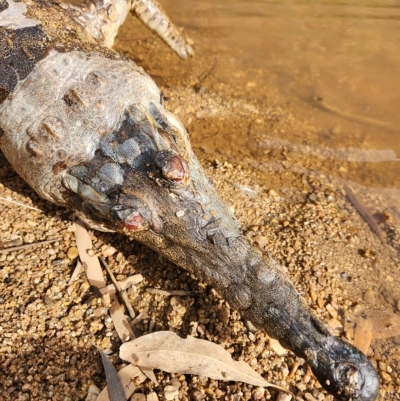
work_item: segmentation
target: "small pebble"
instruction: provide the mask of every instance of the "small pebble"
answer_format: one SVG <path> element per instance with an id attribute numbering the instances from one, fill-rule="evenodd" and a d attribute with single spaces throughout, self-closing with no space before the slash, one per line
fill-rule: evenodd
<path id="1" fill-rule="evenodd" d="M 129 401 L 146 401 L 146 397 L 145 394 L 141 393 L 135 393 L 130 397 Z"/>
<path id="2" fill-rule="evenodd" d="M 391 377 L 387 372 L 381 371 L 380 374 L 383 379 L 387 382 L 389 382 L 393 379 Z"/>
<path id="3" fill-rule="evenodd" d="M 117 250 L 113 247 L 109 246 L 103 246 L 102 249 L 102 254 L 104 257 L 108 257 L 113 255 L 116 251 Z"/>
<path id="4" fill-rule="evenodd" d="M 317 299 L 317 295 L 315 291 L 311 286 L 309 292 L 309 293 L 312 300 L 314 303 Z"/>
<path id="5" fill-rule="evenodd" d="M 205 399 L 203 393 L 199 390 L 195 390 L 191 392 L 190 396 L 190 400 L 193 401 L 203 401 Z"/>
<path id="6" fill-rule="evenodd" d="M 292 400 L 292 396 L 290 394 L 283 392 L 279 392 L 278 397 L 277 396 L 276 401 L 290 401 Z"/>
<path id="7" fill-rule="evenodd" d="M 376 295 L 374 291 L 370 289 L 367 289 L 363 295 L 363 300 L 367 303 L 371 305 L 375 305 L 376 301 Z"/>
<path id="8" fill-rule="evenodd" d="M 317 400 L 313 395 L 309 393 L 305 393 L 304 396 L 307 399 L 305 400 L 312 401 L 317 401 Z"/>
<path id="9" fill-rule="evenodd" d="M 287 353 L 288 352 L 287 349 L 283 348 L 279 342 L 278 340 L 270 338 L 269 341 L 269 345 L 277 355 L 283 355 Z"/>
<path id="10" fill-rule="evenodd" d="M 89 387 L 87 396 L 85 401 L 95 401 L 97 398 L 100 392 L 100 389 L 96 386 L 93 384 L 92 383 Z"/>
<path id="11" fill-rule="evenodd" d="M 326 307 L 326 308 L 328 312 L 331 316 L 332 318 L 336 319 L 338 318 L 338 314 L 336 310 L 331 304 L 327 304 Z"/>
<path id="12" fill-rule="evenodd" d="M 260 400 L 264 397 L 265 391 L 265 389 L 260 387 L 252 391 L 252 396 L 254 400 Z"/>
<path id="13" fill-rule="evenodd" d="M 169 385 L 164 388 L 164 395 L 167 401 L 168 400 L 174 400 L 175 397 L 179 395 L 179 391 L 176 387 Z"/>
<path id="14" fill-rule="evenodd" d="M 176 212 L 176 216 L 179 218 L 183 217 L 185 213 L 185 212 L 184 210 L 180 210 Z"/>
<path id="15" fill-rule="evenodd" d="M 219 320 L 223 323 L 227 323 L 229 320 L 229 315 L 226 309 L 222 309 L 218 311 L 217 315 Z"/>
<path id="16" fill-rule="evenodd" d="M 157 395 L 154 391 L 153 391 L 148 394 L 147 393 L 146 400 L 149 401 L 158 401 L 159 399 Z"/>
<path id="17" fill-rule="evenodd" d="M 67 253 L 67 257 L 71 260 L 72 260 L 78 257 L 79 253 L 78 254 L 78 249 L 75 247 L 69 247 Z"/>

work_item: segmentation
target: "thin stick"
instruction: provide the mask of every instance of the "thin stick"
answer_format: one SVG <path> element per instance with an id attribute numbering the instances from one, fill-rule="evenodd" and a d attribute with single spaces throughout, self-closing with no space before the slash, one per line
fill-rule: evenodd
<path id="1" fill-rule="evenodd" d="M 174 290 L 169 291 L 167 290 L 163 290 L 152 288 L 146 288 L 146 291 L 152 294 L 156 294 L 166 296 L 190 296 L 194 297 L 202 295 L 201 294 L 201 292 L 192 291 Z"/>
<path id="2" fill-rule="evenodd" d="M 37 211 L 44 213 L 43 211 L 39 209 L 32 206 L 27 205 L 20 202 L 5 198 L 0 196 L 0 200 L 2 200 L 6 202 L 12 203 L 22 207 Z"/>
<path id="3" fill-rule="evenodd" d="M 131 322 L 131 326 L 133 326 L 135 325 L 142 320 L 150 318 L 149 317 L 149 316 L 146 312 L 142 312 L 136 317 Z"/>
<path id="4" fill-rule="evenodd" d="M 381 230 L 374 218 L 370 212 L 361 202 L 358 198 L 351 190 L 347 185 L 343 185 L 347 196 L 355 208 L 367 223 L 370 227 L 373 232 L 378 236 L 384 245 L 384 238 Z"/>
<path id="5" fill-rule="evenodd" d="M 300 365 L 299 361 L 296 360 L 293 364 L 291 368 L 288 376 L 287 377 L 291 379 L 295 374 Z"/>
<path id="6" fill-rule="evenodd" d="M 115 277 L 109 266 L 103 257 L 99 256 L 99 258 L 103 265 L 107 271 L 113 283 L 116 288 L 116 291 L 121 294 L 121 297 L 126 307 L 131 318 L 134 319 L 135 317 L 135 313 L 130 302 L 128 297 L 126 291 L 122 289 Z"/>
<path id="7" fill-rule="evenodd" d="M 215 70 L 217 66 L 218 62 L 217 58 L 215 58 L 214 62 L 210 69 L 202 73 L 199 77 L 196 84 L 194 85 L 194 89 L 197 91 L 199 91 L 201 87 L 201 85 Z"/>
<path id="8" fill-rule="evenodd" d="M 18 246 L 7 248 L 0 249 L 0 253 L 8 253 L 10 252 L 22 250 L 28 248 L 39 246 L 56 242 L 58 240 L 45 240 L 47 241 L 35 242 L 37 243 L 26 244 Z"/>
<path id="9" fill-rule="evenodd" d="M 378 128 L 381 128 L 392 131 L 394 131 L 397 129 L 392 124 L 365 116 L 348 113 L 344 111 L 338 109 L 326 103 L 325 99 L 321 97 L 314 97 L 313 102 L 314 105 L 327 112 L 329 112 L 343 118 L 350 120 L 366 125 L 374 126 Z"/>

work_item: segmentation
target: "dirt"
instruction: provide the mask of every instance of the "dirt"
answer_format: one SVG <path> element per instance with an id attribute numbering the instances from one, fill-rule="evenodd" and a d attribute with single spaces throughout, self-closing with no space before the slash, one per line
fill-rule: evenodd
<path id="1" fill-rule="evenodd" d="M 184 62 L 178 59 L 157 39 L 130 19 L 120 34 L 116 47 L 148 70 L 163 91 L 167 108 L 176 113 L 190 131 L 195 151 L 223 197 L 239 219 L 246 235 L 265 252 L 284 266 L 299 291 L 318 315 L 336 333 L 352 343 L 362 320 L 373 342 L 365 348 L 381 377 L 380 400 L 399 399 L 400 383 L 399 313 L 400 309 L 400 239 L 397 209 L 384 210 L 385 194 L 371 194 L 362 186 L 352 185 L 353 190 L 378 219 L 384 242 L 375 234 L 346 197 L 342 179 L 349 172 L 357 177 L 357 162 L 347 163 L 302 153 L 287 142 L 276 146 L 266 143 L 262 133 L 306 132 L 314 126 L 307 116 L 297 114 L 287 97 L 273 90 L 265 92 L 263 97 L 252 96 L 252 85 L 235 86 L 227 83 L 213 69 L 215 54 L 202 52 L 200 45 L 194 58 Z M 92 292 L 84 274 L 68 289 L 67 284 L 77 261 L 71 212 L 56 207 L 40 199 L 14 172 L 3 157 L 0 163 L 0 196 L 41 210 L 32 210 L 1 199 L 0 243 L 2 248 L 51 240 L 56 242 L 18 251 L 0 253 L 0 400 L 84 400 L 91 384 L 103 388 L 105 380 L 100 358 L 92 343 L 115 353 L 111 359 L 118 368 L 123 366 L 117 355 L 119 341 L 110 318 L 103 313 L 100 299 Z M 235 359 L 246 361 L 268 381 L 290 388 L 299 400 L 333 400 L 321 388 L 304 362 L 289 352 L 284 352 L 262 332 L 255 331 L 213 290 L 143 246 L 130 242 L 121 235 L 92 232 L 96 253 L 105 257 L 119 280 L 140 272 L 146 278 L 136 289 L 130 288 L 128 294 L 135 312 L 146 312 L 150 316 L 135 327 L 143 333 L 163 329 L 214 341 L 229 351 Z M 180 390 L 177 399 L 238 400 L 277 400 L 278 392 L 273 389 L 261 390 L 242 383 L 220 382 L 202 377 L 157 372 L 159 387 L 148 380 L 141 385 L 140 392 L 166 400 L 166 386 L 172 386 Z M 169 290 L 201 291 L 203 296 L 171 298 L 145 292 L 147 287 Z M 268 161 L 261 163 L 257 156 L 261 152 Z M 314 146 L 304 136 L 303 146 Z M 242 72 L 225 70 L 224 74 Z"/>

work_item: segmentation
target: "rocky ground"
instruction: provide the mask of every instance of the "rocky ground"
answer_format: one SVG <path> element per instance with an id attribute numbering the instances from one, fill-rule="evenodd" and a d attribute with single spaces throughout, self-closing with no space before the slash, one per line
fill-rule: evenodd
<path id="1" fill-rule="evenodd" d="M 304 121 L 293 114 L 279 94 L 270 93 L 262 100 L 253 98 L 247 88 L 232 88 L 221 80 L 201 81 L 202 73 L 212 67 L 212 57 L 190 60 L 186 65 L 178 60 L 153 37 L 133 43 L 127 30 L 123 32 L 116 46 L 149 70 L 164 91 L 167 107 L 176 113 L 190 130 L 196 152 L 223 197 L 239 219 L 246 235 L 283 265 L 300 292 L 322 320 L 339 335 L 352 342 L 361 335 L 357 328 L 363 326 L 361 337 L 371 337 L 372 343 L 361 342 L 381 376 L 380 400 L 399 399 L 400 385 L 400 313 L 399 269 L 400 240 L 396 212 L 382 208 L 385 198 L 360 191 L 360 200 L 378 216 L 383 241 L 373 233 L 346 196 L 341 178 L 343 163 L 312 165 L 311 156 L 301 155 L 289 146 L 262 149 L 266 162 L 261 163 L 255 146 L 263 141 L 260 131 L 276 132 L 304 128 Z M 71 212 L 56 207 L 40 199 L 15 173 L 5 159 L 0 158 L 0 196 L 6 200 L 0 200 L 0 400 L 67 401 L 84 400 L 91 384 L 103 388 L 105 380 L 100 358 L 92 343 L 116 352 L 111 359 L 118 368 L 122 363 L 117 356 L 119 341 L 111 320 L 96 294 L 92 293 L 84 273 L 67 289 L 67 284 L 77 261 L 76 243 Z M 231 353 L 234 359 L 246 361 L 267 380 L 294 391 L 297 400 L 333 400 L 321 388 L 304 362 L 270 340 L 265 333 L 254 330 L 213 290 L 143 246 L 128 241 L 121 235 L 93 232 L 94 253 L 104 256 L 119 280 L 136 273 L 144 275 L 144 282 L 127 292 L 135 312 L 147 312 L 148 317 L 135 327 L 143 333 L 159 330 L 169 330 L 210 340 L 221 345 Z M 201 377 L 157 372 L 159 387 L 148 380 L 140 386 L 140 392 L 160 400 L 171 399 L 165 387 L 172 386 L 177 390 L 173 394 L 180 400 L 275 400 L 283 396 L 273 389 L 262 390 L 242 383 L 222 382 Z M 201 291 L 202 297 L 168 297 L 146 293 L 147 287 L 169 290 Z M 46 240 L 55 242 L 11 252 L 8 248 Z M 234 142 L 234 138 L 248 137 L 252 140 Z M 28 209 L 9 200 L 36 208 Z M 333 179 L 331 169 L 339 172 Z"/>

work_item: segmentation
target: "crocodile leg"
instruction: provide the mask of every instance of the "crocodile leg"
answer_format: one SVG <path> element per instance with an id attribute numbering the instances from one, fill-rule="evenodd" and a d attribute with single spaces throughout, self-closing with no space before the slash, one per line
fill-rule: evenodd
<path id="1" fill-rule="evenodd" d="M 159 3 L 155 0 L 87 0 L 84 5 L 72 5 L 64 3 L 62 5 L 71 17 L 79 24 L 98 42 L 110 48 L 112 47 L 119 28 L 125 20 L 129 12 L 135 14 L 140 21 L 147 27 L 154 32 L 180 57 L 184 59 L 193 54 L 193 50 L 184 37 L 181 32 L 171 21 L 168 16 Z"/>
<path id="2" fill-rule="evenodd" d="M 184 37 L 181 32 L 171 21 L 159 3 L 155 0 L 133 0 L 131 9 L 142 22 L 150 29 L 159 35 L 161 39 L 165 41 L 172 50 L 174 51 L 183 59 L 193 55 L 193 49 Z"/>

